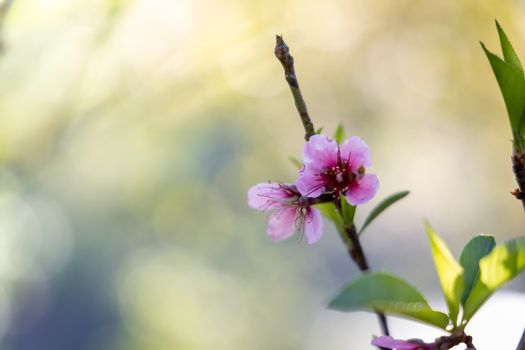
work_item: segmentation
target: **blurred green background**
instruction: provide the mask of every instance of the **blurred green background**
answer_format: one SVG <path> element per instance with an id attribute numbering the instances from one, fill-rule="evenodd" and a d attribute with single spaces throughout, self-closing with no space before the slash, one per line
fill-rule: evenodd
<path id="1" fill-rule="evenodd" d="M 421 221 L 426 217 L 457 254 L 471 235 L 482 232 L 496 235 L 499 241 L 524 234 L 525 219 L 521 205 L 508 194 L 515 186 L 510 161 L 511 135 L 499 90 L 478 40 L 499 53 L 494 18 L 498 18 L 520 54 L 525 58 L 525 1 L 337 0 L 173 0 L 16 0 L 2 25 L 3 52 L 0 56 L 0 345 L 6 350 L 325 349 L 365 349 L 378 329 L 374 314 L 345 314 L 324 310 L 324 302 L 358 271 L 350 262 L 334 230 L 328 223 L 324 238 L 313 247 L 293 239 L 277 245 L 266 238 L 266 216 L 246 207 L 246 190 L 255 183 L 270 180 L 293 182 L 298 172 L 286 157 L 301 155 L 303 132 L 280 66 L 273 55 L 274 34 L 283 34 L 295 58 L 299 79 L 314 123 L 331 134 L 340 121 L 351 135 L 359 135 L 369 143 L 381 185 L 378 197 L 358 210 L 358 223 L 379 199 L 395 191 L 409 189 L 412 194 L 370 226 L 363 242 L 373 268 L 397 273 L 419 286 L 437 306 L 444 307 Z M 471 330 L 481 349 L 512 348 L 525 325 L 523 320 L 525 279 L 519 278 L 487 306 Z M 433 338 L 439 331 L 415 328 L 404 320 L 392 324 L 394 336 Z"/>

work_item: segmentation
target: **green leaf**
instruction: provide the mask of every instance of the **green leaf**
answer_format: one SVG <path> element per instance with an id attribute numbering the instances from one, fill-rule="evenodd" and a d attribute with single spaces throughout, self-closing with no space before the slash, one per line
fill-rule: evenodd
<path id="1" fill-rule="evenodd" d="M 322 127 L 318 128 L 315 132 L 315 134 L 321 134 L 324 128 L 325 127 Z"/>
<path id="2" fill-rule="evenodd" d="M 462 304 L 464 305 L 473 287 L 479 279 L 480 275 L 479 263 L 480 259 L 489 254 L 495 246 L 495 240 L 493 236 L 483 235 L 478 235 L 470 240 L 464 248 L 461 254 L 460 263 L 464 270 L 463 279 L 464 288 L 461 300 Z"/>
<path id="3" fill-rule="evenodd" d="M 289 156 L 288 158 L 291 163 L 296 166 L 299 170 L 302 169 L 303 165 L 303 163 L 298 159 L 292 156 Z"/>
<path id="4" fill-rule="evenodd" d="M 505 62 L 517 68 L 523 72 L 523 69 L 520 61 L 513 47 L 505 33 L 501 27 L 498 21 L 496 21 L 496 25 L 504 58 Z"/>
<path id="5" fill-rule="evenodd" d="M 411 192 L 407 191 L 402 191 L 393 194 L 389 196 L 379 203 L 369 214 L 365 220 L 364 223 L 359 232 L 360 235 L 370 223 L 376 218 L 385 210 L 393 204 L 406 196 Z"/>
<path id="6" fill-rule="evenodd" d="M 354 219 L 356 210 L 356 206 L 349 204 L 345 197 L 343 195 L 340 200 L 341 200 L 341 209 L 345 223 L 350 226 L 353 224 Z"/>
<path id="7" fill-rule="evenodd" d="M 346 234 L 344 227 L 345 222 L 343 217 L 337 209 L 333 203 L 324 203 L 315 205 L 316 208 L 320 210 L 321 214 L 327 219 L 333 222 L 341 238 L 347 245 L 351 246 L 352 243 Z"/>
<path id="8" fill-rule="evenodd" d="M 356 207 L 348 204 L 344 198 L 341 198 L 341 212 L 337 209 L 334 203 L 323 203 L 315 205 L 316 208 L 320 210 L 321 214 L 326 218 L 334 223 L 338 233 L 345 244 L 350 248 L 353 244 L 345 230 L 345 226 L 350 227 L 352 224 L 355 213 Z"/>
<path id="9" fill-rule="evenodd" d="M 333 222 L 334 224 L 342 226 L 344 222 L 342 217 L 333 203 L 321 203 L 323 204 L 319 204 L 315 205 L 316 208 L 320 210 L 321 214 L 326 218 Z"/>
<path id="10" fill-rule="evenodd" d="M 475 313 L 492 294 L 506 283 L 514 278 L 525 269 L 525 237 L 521 237 L 506 242 L 496 246 L 488 255 L 481 259 L 479 263 L 480 269 L 480 277 L 471 292 L 464 305 L 464 319 L 467 323 Z"/>
<path id="11" fill-rule="evenodd" d="M 447 315 L 437 311 L 432 310 L 425 299 L 417 289 L 405 281 L 395 276 L 384 273 L 375 272 L 363 275 L 355 279 L 344 288 L 329 304 L 328 308 L 340 311 L 354 311 L 358 310 L 373 311 L 378 311 L 414 319 L 445 329 L 449 322 Z"/>
<path id="12" fill-rule="evenodd" d="M 334 135 L 334 138 L 339 145 L 340 145 L 345 141 L 346 137 L 344 128 L 342 124 L 339 124 Z"/>
<path id="13" fill-rule="evenodd" d="M 428 223 L 425 226 L 429 239 L 434 262 L 441 285 L 443 294 L 446 300 L 448 306 L 450 318 L 454 325 L 456 325 L 459 311 L 459 306 L 463 290 L 463 269 L 454 258 L 446 245 Z"/>
<path id="14" fill-rule="evenodd" d="M 488 256 L 480 261 L 481 281 L 488 287 L 495 290 L 501 287 L 502 285 L 518 275 L 525 267 L 525 237 L 521 237 L 506 242 L 494 248 Z"/>
<path id="15" fill-rule="evenodd" d="M 513 135 L 515 146 L 519 149 L 523 149 L 524 143 L 523 136 L 522 119 L 524 115 L 525 107 L 525 79 L 522 70 L 514 65 L 506 62 L 486 49 L 483 43 L 480 43 L 490 63 L 497 80 L 499 86 L 506 106 Z"/>

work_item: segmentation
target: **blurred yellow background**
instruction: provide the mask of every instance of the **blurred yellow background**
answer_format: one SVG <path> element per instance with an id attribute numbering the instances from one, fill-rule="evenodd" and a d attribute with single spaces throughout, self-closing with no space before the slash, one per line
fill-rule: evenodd
<path id="1" fill-rule="evenodd" d="M 322 241 L 313 246 L 293 240 L 276 245 L 267 238 L 265 216 L 246 207 L 246 190 L 255 183 L 270 180 L 293 182 L 298 172 L 286 158 L 301 155 L 304 134 L 280 66 L 273 54 L 274 34 L 283 34 L 295 58 L 299 80 L 314 123 L 331 134 L 341 121 L 349 134 L 362 136 L 370 146 L 381 187 L 377 198 L 358 210 L 358 224 L 377 201 L 394 191 L 409 189 L 411 194 L 372 225 L 362 241 L 373 268 L 398 273 L 420 287 L 436 306 L 443 305 L 421 220 L 428 219 L 457 255 L 470 236 L 480 232 L 496 235 L 499 241 L 524 234 L 525 220 L 521 206 L 509 193 L 515 186 L 510 162 L 511 136 L 502 99 L 478 40 L 499 53 L 494 19 L 498 18 L 520 54 L 525 58 L 525 1 L 337 0 L 192 0 L 15 0 L 2 26 L 3 51 L 0 61 L 0 348 L 11 350 L 317 349 L 365 349 L 378 329 L 374 314 L 342 314 L 324 309 L 324 302 L 357 272 L 329 223 Z M 513 347 L 524 325 L 519 315 L 525 314 L 525 301 L 519 294 L 504 294 L 495 312 L 472 333 L 486 339 L 480 349 Z M 392 327 L 395 336 L 424 337 L 403 320 Z M 509 290 L 524 291 L 523 276 L 510 284 Z M 493 346 L 485 330 L 499 334 Z M 440 333 L 431 329 L 427 341 Z"/>

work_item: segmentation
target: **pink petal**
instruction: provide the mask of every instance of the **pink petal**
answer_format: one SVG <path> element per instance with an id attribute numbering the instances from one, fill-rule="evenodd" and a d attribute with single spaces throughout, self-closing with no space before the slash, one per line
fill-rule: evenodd
<path id="1" fill-rule="evenodd" d="M 324 169 L 332 166 L 336 164 L 337 160 L 338 146 L 335 140 L 330 139 L 326 136 L 322 135 L 313 135 L 310 139 L 304 146 L 303 153 L 303 159 L 305 167 L 317 173 Z"/>
<path id="2" fill-rule="evenodd" d="M 300 173 L 296 185 L 297 189 L 303 196 L 307 196 L 313 198 L 319 197 L 324 191 L 325 187 L 317 173 L 313 173 L 309 168 L 303 168 Z"/>
<path id="3" fill-rule="evenodd" d="M 389 336 L 383 336 L 375 338 L 372 342 L 372 345 L 398 350 L 416 350 L 422 346 L 422 344 L 415 343 L 407 341 L 401 340 L 396 340 Z"/>
<path id="4" fill-rule="evenodd" d="M 378 177 L 374 174 L 365 174 L 361 176 L 358 176 L 356 180 L 351 184 L 346 194 L 346 198 L 349 203 L 353 205 L 363 204 L 369 201 L 376 193 L 379 187 Z"/>
<path id="5" fill-rule="evenodd" d="M 308 208 L 304 220 L 304 235 L 306 238 L 308 244 L 313 244 L 317 242 L 321 238 L 323 234 L 323 225 L 322 216 L 319 210 L 312 208 Z"/>
<path id="6" fill-rule="evenodd" d="M 369 148 L 367 144 L 360 138 L 356 136 L 352 136 L 345 141 L 341 147 L 341 159 L 350 159 L 350 170 L 356 173 L 360 166 L 367 167 L 371 166 L 371 157 Z"/>
<path id="7" fill-rule="evenodd" d="M 297 217 L 297 207 L 283 207 L 276 210 L 270 217 L 268 224 L 268 234 L 270 238 L 274 241 L 280 241 L 288 238 L 294 234 L 295 228 L 295 224 Z"/>
<path id="8" fill-rule="evenodd" d="M 262 211 L 278 208 L 278 207 L 282 206 L 281 200 L 288 197 L 290 195 L 283 190 L 280 184 L 276 183 L 259 183 L 249 189 L 248 194 L 248 205 L 253 208 Z"/>

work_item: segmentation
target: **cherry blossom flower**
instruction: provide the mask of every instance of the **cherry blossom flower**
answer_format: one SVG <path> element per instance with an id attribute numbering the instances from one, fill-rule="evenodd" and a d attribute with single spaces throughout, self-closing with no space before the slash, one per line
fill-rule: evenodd
<path id="1" fill-rule="evenodd" d="M 344 195 L 349 203 L 353 205 L 363 204 L 370 200 L 378 190 L 379 184 L 376 174 L 365 174 L 365 168 L 371 166 L 371 158 L 369 148 L 361 138 L 354 136 L 347 139 L 341 146 L 335 141 L 323 135 L 313 135 L 305 145 L 303 152 L 304 166 L 297 181 L 297 188 L 302 195 L 315 198 L 326 192 L 335 194 L 336 198 Z"/>
<path id="2" fill-rule="evenodd" d="M 394 339 L 389 336 L 382 336 L 376 338 L 372 341 L 372 345 L 390 349 L 399 350 L 435 350 L 435 343 L 424 343 L 423 341 L 415 339 L 411 340 L 400 340 Z"/>
<path id="3" fill-rule="evenodd" d="M 321 237 L 323 233 L 323 223 L 321 213 L 316 209 L 308 205 L 306 198 L 301 196 L 294 185 L 273 183 L 259 183 L 248 190 L 248 203 L 251 207 L 261 211 L 272 211 L 268 224 L 268 235 L 272 240 L 277 241 L 285 240 L 293 235 L 297 231 L 300 238 L 305 237 L 308 244 L 312 244 L 318 241 Z"/>

